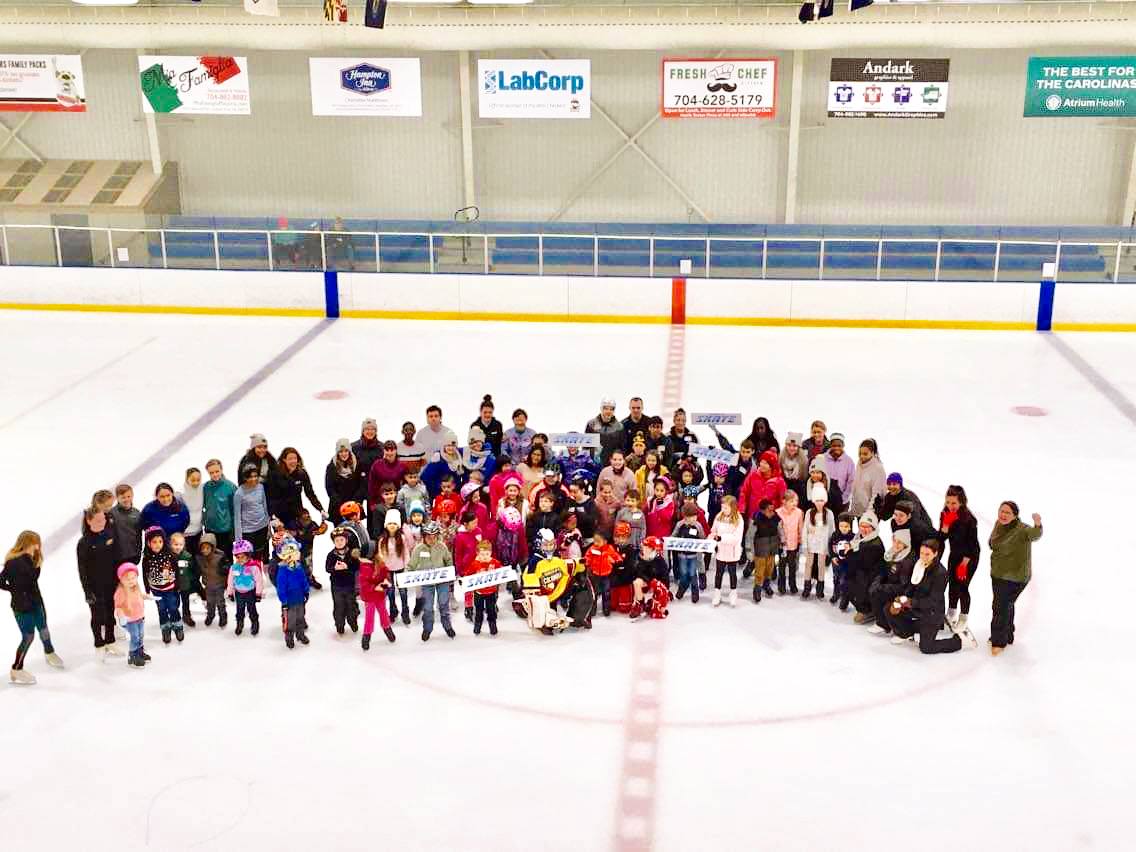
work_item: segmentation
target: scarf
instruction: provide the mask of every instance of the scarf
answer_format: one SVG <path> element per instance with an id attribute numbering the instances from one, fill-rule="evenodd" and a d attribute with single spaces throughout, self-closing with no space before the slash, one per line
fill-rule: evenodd
<path id="1" fill-rule="evenodd" d="M 932 566 L 930 565 L 925 565 L 921 558 L 915 562 L 912 574 L 911 583 L 913 585 L 918 585 L 923 580 L 926 570 Z"/>
<path id="2" fill-rule="evenodd" d="M 357 467 L 357 460 L 353 451 L 349 453 L 349 461 L 345 464 L 339 459 L 338 452 L 334 458 L 335 469 L 338 476 L 342 478 L 349 478 L 354 475 Z"/>
<path id="3" fill-rule="evenodd" d="M 865 537 L 857 533 L 852 540 L 851 545 L 852 551 L 858 551 L 862 543 L 869 542 L 873 540 L 879 540 L 878 531 L 874 528 L 870 535 Z"/>

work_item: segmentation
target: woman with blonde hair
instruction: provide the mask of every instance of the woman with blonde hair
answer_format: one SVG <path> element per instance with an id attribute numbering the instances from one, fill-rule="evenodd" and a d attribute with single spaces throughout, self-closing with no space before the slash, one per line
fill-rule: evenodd
<path id="1" fill-rule="evenodd" d="M 42 564 L 42 546 L 40 537 L 36 532 L 27 530 L 20 533 L 14 545 L 7 553 L 3 569 L 0 573 L 0 588 L 10 593 L 13 612 L 22 637 L 10 674 L 10 679 L 13 684 L 30 685 L 37 683 L 35 677 L 24 670 L 24 661 L 38 629 L 48 664 L 57 668 L 63 668 L 63 662 L 54 651 L 46 621 L 46 615 L 38 581 Z"/>

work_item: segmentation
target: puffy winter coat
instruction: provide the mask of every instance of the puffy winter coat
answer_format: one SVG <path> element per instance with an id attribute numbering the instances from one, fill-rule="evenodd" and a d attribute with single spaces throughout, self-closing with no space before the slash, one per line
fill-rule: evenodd
<path id="1" fill-rule="evenodd" d="M 770 462 L 771 472 L 769 477 L 764 477 L 756 465 L 746 478 L 742 486 L 738 497 L 739 511 L 745 518 L 750 518 L 758 511 L 762 500 L 767 499 L 772 502 L 774 509 L 779 508 L 787 488 L 786 484 L 780 473 L 780 466 L 775 453 L 767 450 L 766 460 Z"/>
<path id="2" fill-rule="evenodd" d="M 184 532 L 188 527 L 190 519 L 188 509 L 176 497 L 169 506 L 162 506 L 156 499 L 147 504 L 143 509 L 141 514 L 140 523 L 143 530 L 153 526 L 158 526 L 164 531 L 167 542 L 170 535 L 176 532 Z"/>
<path id="3" fill-rule="evenodd" d="M 226 589 L 226 593 L 231 595 L 237 592 L 248 592 L 253 591 L 259 597 L 263 592 L 264 572 L 262 564 L 257 559 L 248 559 L 243 565 L 235 562 L 230 567 Z M 279 596 L 279 577 L 285 573 L 282 563 L 277 575 L 278 598 Z"/>
<path id="4" fill-rule="evenodd" d="M 614 566 L 622 561 L 622 557 L 617 550 L 609 544 L 605 544 L 601 547 L 594 545 L 588 548 L 584 555 L 585 564 L 590 572 L 599 577 L 605 577 L 611 574 Z"/>
<path id="5" fill-rule="evenodd" d="M 835 519 L 832 511 L 826 507 L 821 514 L 815 512 L 815 507 L 811 507 L 804 512 L 803 533 L 802 539 L 805 556 L 816 554 L 826 558 L 828 550 L 828 544 L 832 534 L 835 530 Z"/>
<path id="6" fill-rule="evenodd" d="M 378 561 L 364 560 L 359 563 L 359 582 L 360 596 L 363 601 L 375 604 L 385 605 L 386 597 L 385 589 L 381 588 L 380 584 L 390 581 L 390 573 L 386 565 Z"/>
<path id="7" fill-rule="evenodd" d="M 457 534 L 455 538 L 453 553 L 453 560 L 458 576 L 464 576 L 468 571 L 477 554 L 478 543 L 483 540 L 482 532 L 476 527 L 472 530 L 461 529 Z"/>
<path id="8" fill-rule="evenodd" d="M 616 449 L 622 451 L 624 438 L 622 422 L 614 416 L 608 421 L 604 421 L 600 415 L 588 421 L 585 428 L 585 433 L 596 433 L 600 434 L 601 450 L 601 459 L 605 464 Z"/>
<path id="9" fill-rule="evenodd" d="M 307 599 L 310 589 L 310 583 L 301 563 L 297 562 L 290 565 L 282 562 L 276 576 L 276 588 L 277 596 L 282 607 L 286 607 L 300 604 Z"/>
<path id="10" fill-rule="evenodd" d="M 804 514 L 800 508 L 795 508 L 790 511 L 785 505 L 777 510 L 777 514 L 781 519 L 781 530 L 782 542 L 786 550 L 795 552 L 799 547 L 803 530 Z"/>
<path id="11" fill-rule="evenodd" d="M 720 537 L 717 543 L 716 556 L 718 562 L 728 563 L 739 562 L 742 558 L 743 524 L 740 517 L 736 523 L 731 523 L 723 518 L 716 519 L 711 528 L 710 537 Z"/>
<path id="12" fill-rule="evenodd" d="M 653 501 L 646 514 L 646 535 L 663 538 L 669 535 L 673 529 L 676 518 L 675 505 L 673 496 L 669 494 L 656 504 Z"/>

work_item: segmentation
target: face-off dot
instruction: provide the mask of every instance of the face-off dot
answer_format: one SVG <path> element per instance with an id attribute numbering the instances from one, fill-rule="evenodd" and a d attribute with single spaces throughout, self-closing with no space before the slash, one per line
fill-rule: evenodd
<path id="1" fill-rule="evenodd" d="M 1048 415 L 1048 411 L 1041 407 L 1025 405 L 1026 406 L 1015 406 L 1011 408 L 1011 412 L 1020 416 L 1033 417 L 1042 417 Z"/>

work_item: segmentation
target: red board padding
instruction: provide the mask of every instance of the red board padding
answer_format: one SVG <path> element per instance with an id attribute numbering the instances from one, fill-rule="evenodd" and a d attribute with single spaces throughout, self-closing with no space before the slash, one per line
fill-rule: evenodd
<path id="1" fill-rule="evenodd" d="M 672 278 L 671 315 L 671 320 L 672 324 L 684 325 L 686 318 L 686 278 Z"/>

